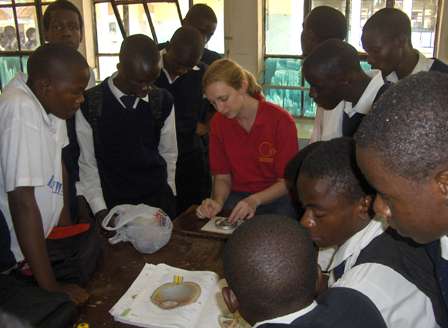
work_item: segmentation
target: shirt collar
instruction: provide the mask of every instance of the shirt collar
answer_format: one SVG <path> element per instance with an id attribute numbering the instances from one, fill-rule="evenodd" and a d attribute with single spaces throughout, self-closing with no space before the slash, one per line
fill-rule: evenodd
<path id="1" fill-rule="evenodd" d="M 429 71 L 432 65 L 433 65 L 434 59 L 430 58 L 426 58 L 422 53 L 418 51 L 419 58 L 417 63 L 412 72 L 411 75 L 424 71 L 424 72 Z"/>
<path id="2" fill-rule="evenodd" d="M 121 91 L 114 83 L 114 80 L 118 74 L 118 72 L 116 72 L 107 80 L 108 86 L 112 93 L 121 105 L 125 108 L 127 107 L 123 104 L 123 103 L 120 98 L 126 95 L 126 94 Z M 144 100 L 142 101 L 148 102 L 149 100 L 149 96 L 147 95 L 143 98 L 137 98 L 134 103 L 133 108 L 134 109 L 137 107 L 139 100 Z"/>
<path id="3" fill-rule="evenodd" d="M 358 101 L 355 106 L 352 107 L 352 103 L 346 101 L 346 105 L 343 110 L 351 117 L 356 113 L 367 114 L 370 110 L 377 94 L 379 90 L 384 84 L 384 80 L 380 70 L 372 70 L 365 73 L 372 78 Z"/>
<path id="4" fill-rule="evenodd" d="M 358 232 L 350 238 L 343 244 L 338 248 L 329 267 L 329 271 L 333 270 L 337 266 L 346 260 L 350 259 L 350 263 L 346 263 L 346 268 L 351 268 L 355 264 L 358 257 L 361 251 L 376 237 L 384 232 L 387 228 L 384 222 L 377 218 L 374 218 L 365 228 Z"/>
<path id="5" fill-rule="evenodd" d="M 254 328 L 258 327 L 264 324 L 272 323 L 273 324 L 282 323 L 289 324 L 291 323 L 298 318 L 303 316 L 315 309 L 317 305 L 317 301 L 313 301 L 310 305 L 296 312 L 283 316 L 271 319 L 256 323 L 253 327 Z"/>
<path id="6" fill-rule="evenodd" d="M 410 75 L 412 75 L 422 71 L 429 71 L 432 65 L 433 65 L 434 59 L 425 57 L 422 53 L 418 51 L 418 57 L 419 55 L 418 61 L 416 65 Z M 395 83 L 399 81 L 398 77 L 395 71 L 392 71 L 386 78 L 386 80 Z"/>
<path id="7" fill-rule="evenodd" d="M 257 111 L 255 120 L 253 125 L 255 126 L 262 125 L 268 120 L 270 120 L 270 117 L 266 115 L 264 115 L 267 107 L 262 104 L 266 101 L 265 100 L 262 94 L 258 94 L 254 97 L 259 101 Z"/>
<path id="8" fill-rule="evenodd" d="M 441 257 L 445 260 L 448 260 L 448 236 L 444 236 L 440 238 L 441 253 Z"/>
<path id="9" fill-rule="evenodd" d="M 57 127 L 58 122 L 63 120 L 46 111 L 42 105 L 39 100 L 27 84 L 27 77 L 26 73 L 18 72 L 15 79 L 11 81 L 11 86 L 15 86 L 22 89 L 26 93 L 33 98 L 38 105 L 43 119 L 45 123 L 49 128 L 52 132 L 56 133 Z M 4 91 L 6 91 L 6 87 L 5 89 Z"/>
<path id="10" fill-rule="evenodd" d="M 267 107 L 262 104 L 265 102 L 265 98 L 262 94 L 258 94 L 253 97 L 255 98 L 259 101 L 257 109 L 256 116 L 254 122 L 250 131 L 252 131 L 255 126 L 263 125 L 268 121 L 271 119 L 269 115 L 264 115 Z M 233 125 L 241 127 L 242 128 L 240 124 L 237 119 L 233 119 L 225 118 L 228 119 Z"/>
<path id="11" fill-rule="evenodd" d="M 169 83 L 169 84 L 173 84 L 180 76 L 176 76 L 173 80 L 167 70 L 165 69 L 163 57 L 167 52 L 165 48 L 160 51 L 160 61 L 163 73 L 164 73 Z M 199 71 L 200 69 L 200 67 L 196 65 L 191 69 L 194 71 Z"/>

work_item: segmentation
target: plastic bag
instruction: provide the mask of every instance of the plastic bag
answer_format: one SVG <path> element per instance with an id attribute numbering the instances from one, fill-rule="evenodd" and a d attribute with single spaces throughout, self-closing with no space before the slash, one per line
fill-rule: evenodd
<path id="1" fill-rule="evenodd" d="M 150 254 L 155 252 L 164 246 L 169 242 L 172 232 L 173 225 L 170 219 L 163 210 L 143 204 L 137 205 L 120 205 L 113 207 L 103 221 L 102 226 L 105 230 L 112 231 L 116 231 L 115 235 L 108 240 L 112 245 L 122 241 L 129 241 L 140 253 Z M 108 226 L 111 221 L 114 226 Z"/>

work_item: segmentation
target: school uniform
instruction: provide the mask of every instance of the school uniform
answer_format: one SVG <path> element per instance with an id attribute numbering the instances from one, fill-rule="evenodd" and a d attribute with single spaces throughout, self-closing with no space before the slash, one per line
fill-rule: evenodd
<path id="1" fill-rule="evenodd" d="M 371 110 L 374 103 L 390 85 L 384 81 L 380 70 L 372 70 L 366 73 L 371 79 L 363 93 L 356 104 L 352 104 L 351 102 L 344 101 L 344 108 L 342 126 L 342 134 L 346 137 L 352 137 L 356 131 L 364 116 Z"/>
<path id="2" fill-rule="evenodd" d="M 177 161 L 176 174 L 177 202 L 177 214 L 180 214 L 194 204 L 200 204 L 202 200 L 210 195 L 209 183 L 210 175 L 208 174 L 205 156 L 205 146 L 203 141 L 200 136 L 196 134 L 196 127 L 199 122 L 204 122 L 207 115 L 212 109 L 210 104 L 204 97 L 202 90 L 202 79 L 207 68 L 206 64 L 200 63 L 186 73 L 172 79 L 167 70 L 163 67 L 159 77 L 154 83 L 159 87 L 168 90 L 174 98 L 174 104 L 176 124 L 177 142 L 179 154 Z M 162 67 L 163 66 L 163 57 L 166 51 L 162 49 L 161 54 Z"/>
<path id="3" fill-rule="evenodd" d="M 330 140 L 336 138 L 344 136 L 348 137 L 352 137 L 356 131 L 363 118 L 371 109 L 373 104 L 386 89 L 390 85 L 386 84 L 379 70 L 372 70 L 366 73 L 371 79 L 363 93 L 356 104 L 346 101 L 341 101 L 334 109 L 330 110 L 318 109 L 317 114 L 320 116 L 316 118 L 313 130 L 313 134 L 310 142 Z"/>
<path id="4" fill-rule="evenodd" d="M 440 289 L 434 276 L 434 267 L 424 247 L 400 236 L 393 230 L 388 228 L 380 221 L 372 220 L 366 227 L 354 235 L 337 249 L 330 267 L 329 287 L 344 287 L 356 289 L 368 297 L 377 307 L 388 327 L 423 327 L 427 328 L 445 326 L 447 322 L 447 318 L 443 305 L 443 301 Z"/>
<path id="5" fill-rule="evenodd" d="M 76 136 L 75 120 L 75 116 L 74 116 L 66 121 L 69 144 L 62 150 L 62 159 L 67 171 L 67 180 L 70 204 L 70 215 L 74 224 L 78 221 L 78 211 L 77 196 L 82 196 L 82 192 L 76 189 L 76 183 L 79 179 L 79 169 L 78 162 L 80 151 Z M 87 90 L 95 86 L 95 76 L 93 70 L 90 68 L 90 77 L 86 89 Z"/>
<path id="6" fill-rule="evenodd" d="M 126 95 L 113 84 L 116 73 L 86 93 L 84 102 L 76 116 L 76 130 L 80 148 L 79 166 L 80 170 L 80 180 L 77 186 L 83 193 L 94 213 L 121 204 L 135 204 L 144 203 L 148 205 L 161 208 L 173 219 L 175 212 L 174 194 L 176 190 L 174 180 L 176 168 L 177 148 L 174 111 L 172 98 L 166 91 L 159 89 L 154 91 L 153 100 L 157 97 L 160 101 L 157 119 L 154 115 L 155 110 L 149 96 L 141 98 Z M 96 102 L 102 102 L 99 107 Z"/>
<path id="7" fill-rule="evenodd" d="M 58 223 L 63 204 L 62 166 L 61 157 L 62 148 L 68 144 L 66 125 L 65 121 L 47 113 L 31 90 L 26 84 L 26 75 L 19 73 L 7 86 L 0 97 L 0 209 L 4 215 L 10 231 L 11 241 L 11 249 L 17 262 L 23 261 L 24 257 L 17 240 L 13 225 L 9 207 L 7 193 L 13 191 L 19 187 L 33 187 L 36 200 L 41 216 L 44 236 L 48 236 L 54 226 Z"/>
<path id="8" fill-rule="evenodd" d="M 265 100 L 260 94 L 258 97 L 259 103 L 255 120 L 249 133 L 240 125 L 236 119 L 230 119 L 219 113 L 212 117 L 210 137 L 210 167 L 213 175 L 228 174 L 232 176 L 231 192 L 223 208 L 228 209 L 233 209 L 237 202 L 251 194 L 267 189 L 284 176 L 285 168 L 290 159 L 298 153 L 298 143 L 296 126 L 292 116 L 282 108 Z M 268 204 L 263 204 L 257 208 L 257 214 L 281 214 L 294 217 L 295 213 L 288 196 L 286 195 Z"/>
<path id="9" fill-rule="evenodd" d="M 442 295 L 444 301 L 445 309 L 448 313 L 448 237 L 444 235 L 441 239 L 428 244 L 425 247 L 427 252 L 435 266 L 435 274 L 437 278 Z"/>
<path id="10" fill-rule="evenodd" d="M 205 64 L 207 65 L 211 65 L 214 61 L 221 59 L 222 59 L 222 55 L 216 52 L 206 48 L 204 48 L 202 57 L 201 57 L 200 61 Z M 158 49 L 161 50 L 165 49 L 168 46 L 169 42 L 166 42 L 158 44 Z"/>
<path id="11" fill-rule="evenodd" d="M 375 305 L 365 296 L 354 289 L 346 288 L 331 288 L 318 297 L 317 300 L 305 308 L 296 312 L 280 317 L 268 320 L 255 324 L 253 328 L 274 328 L 278 327 L 317 328 L 385 328 L 387 327 L 381 315 Z"/>
<path id="12" fill-rule="evenodd" d="M 335 108 L 331 110 L 327 110 L 319 106 L 317 107 L 312 134 L 310 138 L 310 143 L 318 141 L 325 141 L 340 137 L 342 136 L 342 123 L 344 107 L 344 102 L 340 102 Z"/>
<path id="13" fill-rule="evenodd" d="M 15 266 L 16 262 L 14 256 L 15 255 L 11 252 L 10 245 L 11 241 L 9 228 L 1 211 L 0 212 L 0 274 L 5 273 Z"/>
<path id="14" fill-rule="evenodd" d="M 202 56 L 201 61 L 202 62 L 208 65 L 210 65 L 215 61 L 221 59 L 222 59 L 222 55 L 214 51 L 204 48 L 204 51 Z"/>
<path id="15" fill-rule="evenodd" d="M 10 249 L 11 238 L 9 229 L 3 215 L 0 210 L 0 308 L 5 311 L 27 321 L 35 327 L 55 328 L 68 326 L 74 323 L 77 317 L 77 311 L 75 306 L 66 294 L 60 293 L 55 293 L 39 288 L 32 279 L 23 278 L 16 270 L 16 262 L 13 254 Z"/>
<path id="16" fill-rule="evenodd" d="M 418 52 L 419 57 L 416 65 L 410 75 L 413 75 L 420 72 L 435 71 L 443 73 L 448 73 L 448 65 L 444 63 L 438 59 L 434 58 L 428 58 L 424 56 L 421 52 Z M 399 81 L 399 79 L 395 71 L 392 71 L 385 79 L 388 81 L 395 83 Z"/>

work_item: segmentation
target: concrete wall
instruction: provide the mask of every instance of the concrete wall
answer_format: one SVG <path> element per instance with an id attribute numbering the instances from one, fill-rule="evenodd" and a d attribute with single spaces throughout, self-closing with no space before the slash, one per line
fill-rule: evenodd
<path id="1" fill-rule="evenodd" d="M 263 9 L 262 0 L 225 0 L 225 39 L 226 55 L 234 60 L 251 72 L 257 77 L 261 74 L 263 54 Z"/>
<path id="2" fill-rule="evenodd" d="M 438 44 L 437 48 L 436 57 L 447 63 L 448 63 L 448 3 L 444 0 L 440 0 L 439 3 L 441 6 L 441 11 L 440 9 L 441 16 L 439 19 L 439 30 L 437 44 Z"/>
<path id="3" fill-rule="evenodd" d="M 94 24 L 93 15 L 93 5 L 91 0 L 71 0 L 78 8 L 83 16 L 84 22 L 84 37 L 81 43 L 79 51 L 83 53 L 91 67 L 95 67 L 96 65 L 94 47 L 94 35 L 93 22 Z"/>

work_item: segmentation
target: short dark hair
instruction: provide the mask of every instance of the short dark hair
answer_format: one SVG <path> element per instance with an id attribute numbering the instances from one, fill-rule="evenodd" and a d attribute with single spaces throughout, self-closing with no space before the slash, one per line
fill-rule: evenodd
<path id="1" fill-rule="evenodd" d="M 395 85 L 387 90 L 375 104 L 372 110 L 363 120 L 355 136 L 357 146 L 376 152 L 381 156 L 381 161 L 388 169 L 402 177 L 416 181 L 427 178 L 434 169 L 441 165 L 447 165 L 448 159 L 448 75 L 437 72 L 422 72 L 401 80 Z"/>
<path id="2" fill-rule="evenodd" d="M 184 19 L 188 21 L 193 22 L 203 19 L 205 19 L 209 21 L 217 23 L 217 18 L 212 8 L 205 4 L 201 3 L 200 4 L 196 4 L 191 7 L 187 13 Z"/>
<path id="3" fill-rule="evenodd" d="M 125 38 L 121 45 L 119 56 L 120 63 L 124 63 L 125 65 L 130 63 L 134 63 L 137 61 L 142 60 L 152 65 L 157 64 L 160 60 L 160 54 L 156 43 L 149 37 L 143 34 L 135 34 Z"/>
<path id="4" fill-rule="evenodd" d="M 223 257 L 225 277 L 230 287 L 238 298 L 241 308 L 254 317 L 267 319 L 282 310 L 289 309 L 293 306 L 301 307 L 310 304 L 314 298 L 317 274 L 317 258 L 316 251 L 307 231 L 295 220 L 277 215 L 259 215 L 246 222 L 235 231 L 226 244 Z"/>
<path id="5" fill-rule="evenodd" d="M 194 52 L 202 52 L 205 44 L 205 41 L 201 33 L 195 28 L 191 26 L 183 26 L 176 30 L 171 39 L 169 43 L 168 47 L 173 47 L 183 49 L 189 49 Z"/>
<path id="6" fill-rule="evenodd" d="M 84 25 L 82 16 L 79 10 L 74 4 L 69 1 L 65 0 L 58 0 L 54 2 L 53 2 L 49 5 L 48 6 L 43 16 L 43 22 L 44 30 L 48 30 L 50 28 L 50 24 L 52 15 L 55 11 L 62 10 L 72 11 L 75 12 L 78 17 L 81 31 L 81 36 L 83 35 Z"/>
<path id="7" fill-rule="evenodd" d="M 300 169 L 306 157 L 321 144 L 321 140 L 308 145 L 299 151 L 286 165 L 285 170 L 284 176 L 287 188 L 292 202 L 297 212 L 299 219 L 303 213 L 303 208 L 298 198 L 297 181 L 299 175 Z"/>
<path id="8" fill-rule="evenodd" d="M 383 8 L 377 12 L 368 19 L 363 27 L 363 32 L 370 30 L 374 30 L 378 31 L 383 35 L 391 37 L 396 37 L 402 35 L 406 36 L 411 41 L 411 23 L 409 18 L 405 13 L 398 9 L 394 8 Z"/>
<path id="9" fill-rule="evenodd" d="M 309 72 L 318 71 L 325 76 L 329 77 L 334 77 L 342 75 L 344 76 L 348 73 L 353 72 L 362 72 L 362 70 L 357 50 L 352 46 L 346 42 L 336 39 L 331 39 L 325 41 L 317 46 L 303 62 L 303 70 Z"/>
<path id="10" fill-rule="evenodd" d="M 338 10 L 332 7 L 326 6 L 318 6 L 311 10 L 311 12 L 307 15 L 306 20 L 306 24 L 309 29 L 322 41 L 334 38 L 338 39 L 343 40 L 347 37 L 347 22 L 344 15 Z"/>
<path id="11" fill-rule="evenodd" d="M 330 180 L 332 191 L 343 194 L 349 199 L 356 200 L 366 195 L 370 195 L 374 193 L 373 189 L 369 185 L 363 176 L 356 164 L 355 149 L 355 145 L 352 138 L 342 137 L 326 141 L 321 143 L 310 155 L 305 158 L 301 168 L 300 174 L 315 179 L 323 179 Z"/>
<path id="12" fill-rule="evenodd" d="M 54 44 L 45 44 L 36 49 L 30 56 L 27 63 L 28 81 L 32 82 L 38 79 L 48 77 L 64 79 L 67 73 L 72 71 L 73 69 L 78 70 L 81 68 L 87 68 L 89 67 L 84 57 L 76 50 L 63 44 L 56 43 Z"/>

